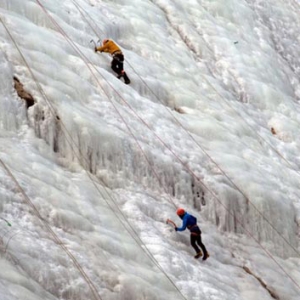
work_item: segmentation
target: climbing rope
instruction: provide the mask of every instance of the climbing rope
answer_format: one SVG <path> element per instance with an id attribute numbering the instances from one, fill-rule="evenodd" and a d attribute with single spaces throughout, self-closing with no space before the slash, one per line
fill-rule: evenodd
<path id="1" fill-rule="evenodd" d="M 286 244 L 290 246 L 296 254 L 300 257 L 300 253 L 278 230 L 268 219 L 257 207 L 249 198 L 242 189 L 238 187 L 236 183 L 232 180 L 220 166 L 208 153 L 199 143 L 193 136 L 183 125 L 171 112 L 170 110 L 166 109 L 168 113 L 172 116 L 178 125 L 183 128 L 188 135 L 202 151 L 214 164 L 236 189 L 243 195 L 245 199 L 259 214 L 278 235 L 284 240 Z M 155 134 L 158 139 L 184 167 L 191 175 L 193 177 L 205 187 L 213 195 L 214 199 L 216 196 L 203 182 L 188 166 L 188 165 L 181 160 L 178 156 L 160 137 Z M 83 15 L 82 11 L 88 13 L 74 0 L 72 0 L 79 12 Z M 135 112 L 135 114 L 148 129 L 152 131 L 151 127 L 138 115 Z M 90 22 L 87 22 L 96 35 L 98 35 L 97 32 Z M 217 94 L 221 97 L 218 91 L 207 81 L 208 84 L 214 89 Z M 159 101 L 161 101 L 156 94 L 149 88 Z M 287 160 L 279 153 L 278 154 L 291 166 Z M 263 139 L 258 133 L 257 135 Z M 86 21 L 87 19 L 85 16 L 84 18 Z M 133 108 L 130 106 L 131 110 Z M 93 21 L 95 25 L 96 23 Z M 141 77 L 139 76 L 141 79 L 143 81 Z M 273 147 L 270 145 L 272 149 Z M 276 149 L 273 150 L 277 151 Z"/>
<path id="2" fill-rule="evenodd" d="M 161 142 L 182 164 L 185 168 L 189 170 L 189 171 L 197 180 L 201 181 L 194 173 L 193 171 L 189 169 L 186 165 L 164 142 L 160 137 L 155 134 L 155 135 Z M 226 207 L 221 202 L 209 188 L 205 185 L 204 185 L 212 194 L 217 201 L 234 217 L 243 228 L 250 236 L 252 234 L 245 228 L 240 220 L 236 218 L 236 216 Z M 142 123 L 151 130 L 150 126 L 136 113 L 133 111 L 135 115 L 139 118 Z M 264 249 L 265 251 L 280 268 L 284 271 L 284 270 L 273 257 L 266 249 Z M 132 108 L 119 93 L 117 93 L 130 108 L 132 111 L 133 109 Z M 287 276 L 291 278 L 296 285 L 300 288 L 290 275 L 286 272 L 285 272 Z M 257 243 L 262 247 L 262 246 L 256 238 L 252 235 L 252 236 Z M 277 231 L 280 236 L 282 237 L 278 231 Z M 246 197 L 249 201 L 250 203 L 250 200 Z M 65 33 L 62 34 L 66 35 Z M 113 87 L 112 88 L 115 90 Z M 124 120 L 123 118 L 122 121 Z"/>
<path id="3" fill-rule="evenodd" d="M 184 299 L 186 299 L 185 297 L 174 283 L 170 277 L 162 268 L 144 243 L 139 237 L 137 233 L 132 226 L 128 221 L 119 207 L 113 199 L 111 195 L 107 192 L 109 197 L 114 203 L 116 207 L 120 213 L 123 217 L 126 223 L 128 224 L 132 231 L 128 230 L 119 216 L 114 210 L 110 203 L 106 199 L 103 195 L 102 197 L 106 202 L 112 211 L 116 216 L 123 226 L 128 232 L 136 242 L 139 247 L 147 254 L 152 261 L 161 271 L 168 279 L 171 283 Z M 54 109 L 47 96 L 38 82 L 36 78 L 30 68 L 26 60 L 15 41 L 7 28 L 1 18 L 0 20 L 6 29 L 7 33 L 8 32 L 11 39 L 14 43 L 27 67 L 36 83 L 43 97 L 46 101 L 47 105 L 49 105 L 51 113 L 55 116 L 57 116 Z M 68 136 L 67 142 L 76 146 L 79 150 L 79 148 L 76 144 L 63 123 L 60 118 L 60 122 L 63 127 L 65 132 Z M 101 195 L 101 192 L 96 184 L 97 181 L 92 179 L 90 174 L 88 171 L 87 174 L 98 191 Z M 81 161 L 80 156 L 75 152 L 75 156 Z M 105 187 L 107 187 L 105 183 L 99 179 Z M 136 236 L 131 233 L 134 232 Z"/>
<path id="4" fill-rule="evenodd" d="M 197 179 L 198 179 L 198 178 L 197 177 Z M 174 203 L 174 205 L 175 205 L 175 204 Z"/>
<path id="5" fill-rule="evenodd" d="M 298 288 L 300 288 L 300 287 L 297 283 L 282 267 L 274 258 L 259 242 L 244 226 L 240 220 L 225 206 L 221 202 L 216 196 L 213 191 L 209 188 L 202 182 L 202 183 L 207 190 L 213 195 L 214 199 L 218 201 L 234 218 L 242 227 L 246 233 L 254 239 L 262 248 L 267 254 L 290 279 L 295 283 Z M 215 164 L 221 171 L 230 181 L 241 193 L 246 199 L 259 213 L 277 233 L 281 238 L 283 238 L 286 243 L 299 255 L 299 252 L 286 240 L 272 224 L 257 208 L 250 200 L 241 190 L 228 176 L 220 167 L 193 137 L 189 132 L 190 137 L 197 143 L 197 144 L 203 151 Z M 193 174 L 197 180 L 202 181 L 194 174 Z M 175 157 L 178 158 L 176 154 L 175 154 L 169 149 Z M 89 23 L 90 26 L 94 31 L 97 35 L 97 33 Z M 179 159 L 182 164 L 186 167 L 186 165 Z M 80 5 L 74 5 L 79 9 Z M 212 88 L 219 94 L 215 89 L 214 87 Z M 76 2 L 73 0 L 74 4 Z M 145 126 L 149 127 L 147 124 Z M 177 122 L 180 122 L 177 120 L 176 118 Z M 87 20 L 86 18 L 83 19 Z"/>
<path id="6" fill-rule="evenodd" d="M 57 245 L 59 245 L 65 252 L 70 258 L 85 280 L 89 287 L 92 292 L 94 299 L 98 300 L 102 300 L 101 296 L 98 293 L 96 288 L 93 283 L 89 277 L 85 272 L 79 263 L 73 255 L 69 250 L 63 243 L 55 233 L 50 226 L 42 217 L 36 207 L 27 195 L 14 176 L 6 165 L 0 157 L 0 164 L 1 164 L 3 168 L 12 180 L 21 194 L 22 194 L 23 198 L 27 204 L 31 207 L 34 213 L 38 218 L 53 238 Z M 2 23 L 2 20 L 0 16 L 0 20 Z"/>

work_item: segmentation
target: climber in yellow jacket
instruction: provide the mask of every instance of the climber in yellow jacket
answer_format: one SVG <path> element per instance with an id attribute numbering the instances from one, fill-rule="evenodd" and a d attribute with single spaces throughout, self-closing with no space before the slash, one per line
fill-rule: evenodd
<path id="1" fill-rule="evenodd" d="M 100 51 L 98 52 L 103 52 L 111 54 L 113 58 L 111 65 L 112 70 L 118 74 L 117 76 L 119 79 L 123 77 L 126 84 L 130 84 L 130 80 L 124 70 L 124 65 L 123 67 L 124 61 L 124 56 L 121 50 L 112 40 L 108 39 L 104 39 L 101 47 L 95 47 L 95 52 Z"/>

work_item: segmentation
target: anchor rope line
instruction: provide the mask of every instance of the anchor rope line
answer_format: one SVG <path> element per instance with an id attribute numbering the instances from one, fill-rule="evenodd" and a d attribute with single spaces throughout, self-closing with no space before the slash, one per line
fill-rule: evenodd
<path id="1" fill-rule="evenodd" d="M 274 258 L 275 257 L 270 256 L 271 254 L 265 249 L 262 246 L 257 239 L 256 240 L 254 236 L 252 236 L 265 251 L 268 255 L 284 272 L 300 289 L 300 285 L 299 287 L 296 282 L 283 268 Z M 182 164 L 184 166 L 187 168 L 188 168 L 182 161 L 164 142 L 160 137 L 156 135 L 158 139 L 162 142 L 169 151 L 173 153 L 173 154 Z M 141 121 L 143 123 L 151 130 L 150 126 L 138 115 L 134 112 Z M 223 205 L 217 197 L 213 194 L 213 195 L 216 199 L 223 207 L 227 209 L 230 214 L 230 210 Z M 201 181 L 194 173 L 190 170 L 195 177 L 200 181 Z M 239 220 L 240 225 L 247 231 L 240 221 Z M 118 93 L 118 94 L 125 102 L 125 99 Z M 126 102 L 128 106 L 132 109 L 130 105 Z M 233 214 L 231 215 L 236 219 L 237 219 Z M 212 192 L 207 186 L 206 188 Z M 277 233 L 282 237 L 279 232 Z M 250 234 L 250 233 L 248 230 L 248 234 Z M 276 229 L 274 228 L 273 228 L 274 230 Z M 64 34 L 66 35 L 65 32 Z M 114 89 L 113 86 L 112 88 Z M 250 201 L 248 198 L 247 199 Z"/>
<path id="2" fill-rule="evenodd" d="M 272 224 L 256 207 L 244 193 L 240 189 L 228 176 L 219 166 L 210 156 L 204 149 L 203 150 L 215 164 L 219 167 L 221 171 L 232 183 L 244 196 L 249 203 L 253 206 L 268 223 L 277 233 L 282 238 L 283 238 L 286 243 L 299 255 L 298 251 L 284 238 Z M 265 251 L 272 260 L 278 265 L 280 269 L 282 269 L 287 276 L 299 287 L 299 286 L 293 278 L 284 270 L 282 266 L 278 264 L 278 263 L 268 251 L 264 248 L 262 246 L 257 239 L 254 238 L 250 232 L 248 232 L 248 235 L 252 236 L 255 240 Z M 204 184 L 205 187 L 210 191 L 213 196 L 226 210 L 230 212 L 219 200 L 211 190 Z M 238 222 L 243 228 L 243 229 L 247 231 L 244 227 L 242 223 L 232 214 L 232 215 Z M 93 27 L 89 24 L 92 29 L 96 34 L 97 36 L 97 33 Z M 79 11 L 78 6 L 81 7 L 77 4 L 75 4 L 75 5 Z M 196 143 L 196 141 L 192 136 L 190 133 L 189 134 L 193 139 Z M 198 178 L 195 178 L 200 181 L 202 181 Z M 197 142 L 198 146 L 202 148 Z M 176 118 L 177 122 L 180 122 L 177 120 Z M 81 10 L 80 13 L 82 14 Z M 83 19 L 87 20 L 86 18 Z M 72 1 L 75 2 L 74 0 Z"/>
<path id="3" fill-rule="evenodd" d="M 173 114 L 167 109 L 166 109 L 174 119 L 178 125 L 184 129 L 188 135 L 203 152 L 210 160 L 221 172 L 238 191 L 244 196 L 246 201 L 251 205 L 268 224 L 284 241 L 300 258 L 300 253 L 278 230 L 272 223 L 257 207 L 249 198 L 245 193 L 229 176 L 204 148 L 193 136 Z M 158 139 L 171 153 L 186 169 L 191 175 L 193 177 L 204 185 L 202 180 L 189 168 L 187 164 L 182 161 L 171 149 L 160 137 L 155 134 Z M 75 0 L 71 0 L 75 3 L 78 10 L 78 6 L 82 10 L 87 14 L 87 13 Z M 152 131 L 152 130 L 148 124 L 141 120 L 142 124 L 143 122 L 147 128 Z M 96 30 L 88 23 L 91 27 L 95 34 L 98 35 Z M 221 98 L 221 96 L 213 86 L 212 87 L 216 92 Z M 282 156 L 283 159 L 288 163 L 290 163 L 286 159 Z M 153 91 L 154 96 L 155 95 L 159 101 L 159 99 Z M 140 120 L 141 118 L 134 112 Z M 135 73 L 141 78 L 137 72 Z M 104 33 L 101 29 L 100 32 Z M 81 14 L 83 13 L 79 10 Z M 83 18 L 86 20 L 88 18 Z"/>
<path id="4" fill-rule="evenodd" d="M 91 291 L 92 291 L 93 297 L 97 300 L 102 300 L 101 296 L 98 293 L 96 288 L 93 283 L 89 277 L 83 269 L 80 264 L 74 256 L 70 251 L 63 243 L 52 229 L 50 225 L 46 222 L 40 214 L 36 207 L 27 195 L 15 177 L 8 168 L 1 158 L 0 159 L 0 163 L 6 172 L 15 184 L 20 193 L 22 194 L 23 198 L 27 204 L 31 207 L 34 213 L 42 223 L 53 238 L 56 243 L 60 246 L 69 257 L 72 261 L 74 265 L 79 271 L 88 285 Z"/>
<path id="5" fill-rule="evenodd" d="M 160 140 L 162 144 L 164 144 L 167 149 L 182 163 L 182 165 L 186 167 L 189 171 L 197 180 L 201 181 L 187 165 L 180 159 L 160 137 L 155 134 L 156 137 Z M 117 93 L 130 108 L 134 113 L 141 121 L 143 124 L 151 130 L 150 126 L 137 114 L 121 95 L 117 92 Z M 230 210 L 224 206 L 217 197 L 213 194 L 215 198 L 223 207 L 227 209 L 230 214 Z M 284 270 L 273 257 L 272 258 L 278 265 L 282 270 Z M 297 283 L 289 276 L 289 274 L 285 272 L 287 276 L 291 278 L 295 284 Z M 66 36 L 67 36 L 65 32 L 60 28 L 60 29 L 63 33 L 62 34 Z M 240 221 L 240 225 L 246 230 L 246 229 L 242 224 Z M 270 252 L 269 254 L 265 248 L 266 253 L 270 256 Z M 212 190 L 207 187 L 206 188 L 211 191 Z M 233 214 L 232 216 L 236 219 L 237 219 Z M 259 243 L 258 244 L 263 248 L 261 244 Z M 57 26 L 59 26 L 55 20 L 54 21 L 56 22 Z M 257 239 L 256 239 L 257 242 L 260 242 Z M 35 0 L 38 2 L 39 2 L 39 0 Z M 111 88 L 114 90 L 115 90 L 113 87 Z M 274 228 L 273 228 L 274 230 L 276 229 Z M 250 233 L 249 230 L 248 233 Z"/>
<path id="6" fill-rule="evenodd" d="M 133 235 L 131 231 L 128 230 L 128 229 L 121 219 L 106 199 L 102 195 L 102 197 L 106 202 L 112 211 L 116 216 L 124 227 L 136 242 L 139 247 L 147 254 L 152 261 L 168 279 L 171 283 L 176 289 L 178 293 L 180 293 L 183 298 L 186 299 L 185 297 L 175 284 L 170 277 L 162 268 L 149 249 L 139 237 L 137 233 L 134 229 L 133 227 L 126 218 L 122 211 L 120 209 L 118 205 L 114 202 L 115 205 L 123 217 L 125 221 L 129 226 L 136 236 Z M 46 94 L 43 92 L 42 93 L 43 96 L 46 101 L 47 105 L 50 105 L 52 114 L 55 115 L 55 111 L 49 101 Z M 87 173 L 88 175 L 95 186 L 100 193 L 100 191 L 98 188 L 95 183 L 96 181 L 92 179 L 88 171 Z M 37 80 L 35 81 L 38 83 L 39 89 L 39 90 L 44 91 L 40 85 Z M 65 132 L 69 133 L 68 132 L 67 128 L 63 125 Z M 26 58 L 22 55 L 24 61 L 26 62 Z M 26 63 L 28 69 L 30 70 L 30 66 Z M 35 77 L 31 70 L 31 75 L 32 75 L 34 79 Z M 107 192 L 108 196 L 112 199 L 111 195 Z M 18 47 L 15 41 L 14 42 L 16 47 L 18 48 Z M 105 187 L 107 185 L 102 181 Z M 12 36 L 10 35 L 13 41 L 14 40 Z M 70 135 L 71 141 L 73 140 L 71 136 Z M 78 158 L 77 154 L 74 155 Z M 63 124 L 62 120 L 60 122 Z M 175 203 L 172 204 L 175 206 Z"/>

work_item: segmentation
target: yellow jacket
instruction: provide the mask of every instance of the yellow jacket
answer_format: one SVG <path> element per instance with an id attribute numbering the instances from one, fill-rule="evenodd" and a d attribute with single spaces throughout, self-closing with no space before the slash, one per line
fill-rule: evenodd
<path id="1" fill-rule="evenodd" d="M 122 53 L 121 49 L 111 40 L 108 40 L 108 42 L 106 42 L 103 46 L 99 47 L 96 48 L 97 51 L 104 52 L 112 54 L 111 55 L 119 53 Z"/>

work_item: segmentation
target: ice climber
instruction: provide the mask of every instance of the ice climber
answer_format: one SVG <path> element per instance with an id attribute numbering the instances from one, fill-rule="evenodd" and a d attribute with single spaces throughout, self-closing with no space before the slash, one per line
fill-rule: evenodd
<path id="1" fill-rule="evenodd" d="M 112 70 L 117 73 L 117 76 L 119 79 L 124 78 L 124 80 L 125 84 L 129 84 L 130 80 L 124 70 L 123 63 L 124 65 L 124 56 L 121 50 L 112 40 L 108 39 L 104 39 L 102 45 L 103 46 L 97 47 L 95 45 L 95 52 L 99 51 L 100 52 L 105 52 L 110 54 L 113 58 L 111 65 Z"/>
<path id="2" fill-rule="evenodd" d="M 198 246 L 202 249 L 204 255 L 203 256 L 203 260 L 205 260 L 209 257 L 209 253 L 207 251 L 205 246 L 202 242 L 201 237 L 201 231 L 197 224 L 197 219 L 193 216 L 189 214 L 182 208 L 178 208 L 177 211 L 177 215 L 181 218 L 183 222 L 181 228 L 175 227 L 176 232 L 177 231 L 183 231 L 187 228 L 189 229 L 191 234 L 190 237 L 190 241 L 192 246 L 195 250 L 197 255 L 193 256 L 198 259 L 198 258 L 202 256 L 202 253 Z"/>

